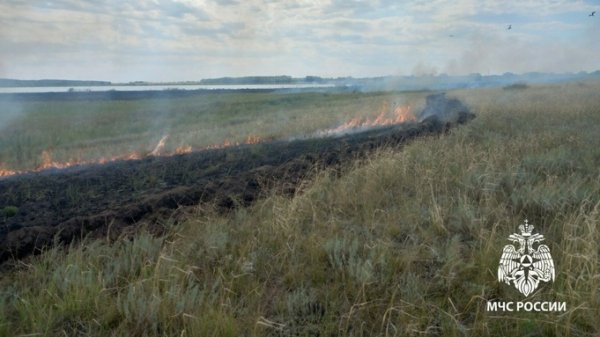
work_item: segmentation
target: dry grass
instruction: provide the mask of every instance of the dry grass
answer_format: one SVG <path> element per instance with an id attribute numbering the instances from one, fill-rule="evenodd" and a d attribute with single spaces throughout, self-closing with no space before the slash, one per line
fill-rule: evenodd
<path id="1" fill-rule="evenodd" d="M 424 93 L 416 93 L 399 95 L 391 93 L 255 93 L 231 92 L 169 98 L 150 98 L 123 100 L 3 101 L 0 107 L 0 169 L 26 170 L 38 167 L 44 162 L 43 152 L 50 153 L 52 160 L 62 163 L 69 161 L 86 161 L 125 156 L 132 153 L 147 155 L 153 150 L 163 136 L 169 135 L 162 153 L 173 153 L 177 147 L 190 146 L 196 150 L 229 142 L 244 142 L 250 137 L 260 136 L 265 139 L 283 139 L 310 134 L 318 130 L 335 127 L 353 117 L 376 116 L 385 106 L 410 105 L 418 109 L 423 102 Z"/>
<path id="2" fill-rule="evenodd" d="M 56 248 L 21 263 L 0 278 L 0 337 L 21 334 L 107 336 L 470 336 L 530 335 L 591 336 L 600 334 L 600 253 L 598 249 L 600 210 L 600 102 L 597 84 L 532 87 L 522 90 L 471 90 L 451 93 L 470 104 L 478 117 L 469 124 L 441 137 L 419 139 L 399 151 L 384 150 L 361 162 L 349 163 L 349 172 L 340 177 L 324 172 L 303 188 L 303 192 L 290 199 L 275 195 L 224 217 L 200 207 L 187 220 L 162 239 L 144 235 L 110 244 L 97 241 L 73 246 L 66 252 Z M 531 301 L 567 301 L 567 313 L 487 313 L 485 307 L 487 299 L 523 300 L 517 290 L 496 281 L 496 270 L 503 245 L 526 217 L 545 235 L 556 265 L 556 282 L 542 285 Z"/>

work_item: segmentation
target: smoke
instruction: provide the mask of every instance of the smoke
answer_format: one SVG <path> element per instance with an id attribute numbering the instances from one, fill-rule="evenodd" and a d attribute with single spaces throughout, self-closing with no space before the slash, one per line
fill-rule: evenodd
<path id="1" fill-rule="evenodd" d="M 23 117 L 23 107 L 21 103 L 2 94 L 0 94 L 0 106 L 2 106 L 2 110 L 0 112 L 0 135 L 5 134 L 5 131 L 9 129 L 12 124 L 18 119 Z"/>
<path id="2" fill-rule="evenodd" d="M 426 96 L 426 103 L 425 107 L 419 115 L 419 121 L 423 122 L 429 120 L 436 119 L 441 122 L 446 123 L 451 123 L 455 122 L 462 123 L 467 120 L 471 119 L 475 116 L 464 103 L 455 98 L 447 98 L 445 92 Z"/>
<path id="3" fill-rule="evenodd" d="M 431 65 L 427 64 L 422 61 L 419 61 L 414 67 L 411 73 L 414 76 L 420 77 L 423 76 L 435 76 L 438 74 L 438 70 L 436 66 Z"/>
<path id="4" fill-rule="evenodd" d="M 165 143 L 166 141 L 169 137 L 169 135 L 164 135 L 160 140 L 159 142 L 151 152 L 150 155 L 152 156 L 156 156 L 160 155 L 161 152 L 165 146 Z"/>
<path id="5" fill-rule="evenodd" d="M 18 132 L 14 125 L 23 124 L 18 122 L 20 119 L 24 118 L 23 107 L 20 103 L 10 99 L 7 95 L 0 94 L 0 107 L 3 107 L 0 111 L 0 149 L 3 151 L 0 151 L 0 177 L 11 172 L 5 170 L 2 172 L 6 167 L 8 162 L 16 156 L 22 155 L 22 148 L 11 146 L 17 141 Z"/>
<path id="6" fill-rule="evenodd" d="M 441 123 L 445 124 L 450 123 L 463 123 L 475 117 L 474 115 L 464 103 L 455 98 L 447 98 L 445 93 L 438 93 L 427 96 L 425 100 L 425 106 L 416 113 L 413 110 L 409 105 L 398 105 L 395 101 L 392 106 L 386 105 L 376 117 L 371 118 L 367 117 L 351 119 L 334 128 L 319 130 L 309 137 L 334 137 L 362 132 L 378 127 L 400 125 L 407 123 L 424 122 L 437 124 Z"/>

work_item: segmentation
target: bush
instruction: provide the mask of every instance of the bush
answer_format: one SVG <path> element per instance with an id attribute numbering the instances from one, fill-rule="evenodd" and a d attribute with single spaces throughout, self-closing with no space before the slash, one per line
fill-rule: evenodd
<path id="1" fill-rule="evenodd" d="M 14 206 L 7 206 L 3 208 L 2 213 L 5 217 L 10 217 L 15 216 L 18 212 L 18 208 Z"/>
<path id="2" fill-rule="evenodd" d="M 529 87 L 527 84 L 523 83 L 513 83 L 515 84 L 508 85 L 503 87 L 504 90 L 523 90 L 528 88 Z"/>

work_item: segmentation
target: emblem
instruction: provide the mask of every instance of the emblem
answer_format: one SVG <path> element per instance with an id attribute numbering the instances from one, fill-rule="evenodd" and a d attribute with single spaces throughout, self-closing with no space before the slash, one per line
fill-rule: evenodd
<path id="1" fill-rule="evenodd" d="M 516 250 L 514 245 L 509 244 L 504 246 L 498 269 L 498 282 L 504 282 L 509 285 L 513 284 L 516 289 L 520 291 L 523 295 L 527 296 L 537 289 L 540 281 L 547 282 L 554 281 L 555 275 L 554 263 L 551 256 L 549 247 L 544 244 L 538 244 L 545 239 L 540 233 L 531 234 L 534 226 L 525 220 L 524 224 L 519 226 L 520 234 L 513 233 L 507 239 L 520 245 Z"/>

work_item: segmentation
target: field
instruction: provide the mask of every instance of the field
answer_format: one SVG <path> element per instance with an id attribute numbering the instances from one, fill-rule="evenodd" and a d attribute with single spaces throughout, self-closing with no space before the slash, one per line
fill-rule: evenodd
<path id="1" fill-rule="evenodd" d="M 143 156 L 151 152 L 163 136 L 168 136 L 163 153 L 174 153 L 178 147 L 190 146 L 195 150 L 211 147 L 217 147 L 227 143 L 244 142 L 255 137 L 266 139 L 284 139 L 309 135 L 316 131 L 334 127 L 352 118 L 375 117 L 387 107 L 407 105 L 419 110 L 425 93 L 404 94 L 382 93 L 361 94 L 355 93 L 307 93 L 289 94 L 265 91 L 254 92 L 236 92 L 202 93 L 195 95 L 185 95 L 181 93 L 162 93 L 165 97 L 153 97 L 146 94 L 138 97 L 127 94 L 122 99 L 104 99 L 85 93 L 75 99 L 66 99 L 58 94 L 38 95 L 33 99 L 2 99 L 0 146 L 0 169 L 23 170 L 35 169 L 45 163 L 44 153 L 48 154 L 50 161 L 60 162 L 98 160 L 102 158 L 121 157 L 133 153 Z"/>
<path id="2" fill-rule="evenodd" d="M 478 117 L 445 133 L 418 138 L 401 147 L 383 147 L 356 160 L 344 159 L 343 169 L 315 167 L 312 175 L 298 184 L 291 195 L 275 189 L 249 205 L 222 212 L 213 203 L 182 207 L 176 221 L 162 218 L 167 230 L 161 236 L 142 231 L 116 239 L 84 239 L 63 248 L 53 247 L 36 256 L 5 262 L 0 280 L 0 335 L 95 336 L 458 336 L 538 335 L 591 336 L 600 334 L 600 252 L 597 244 L 600 240 L 600 95 L 600 82 L 589 82 L 504 89 L 473 89 L 448 92 L 466 103 Z M 181 98 L 165 108 L 151 100 L 117 101 L 29 102 L 9 105 L 13 116 L 24 112 L 25 119 L 13 118 L 0 136 L 0 162 L 13 169 L 27 170 L 40 166 L 40 153 L 51 148 L 55 160 L 70 160 L 72 149 L 86 149 L 78 160 L 117 155 L 127 151 L 150 152 L 163 133 L 170 133 L 170 151 L 185 143 L 197 149 L 230 140 L 241 142 L 252 134 L 268 140 L 298 137 L 335 126 L 355 116 L 375 115 L 386 106 L 398 104 L 422 107 L 427 93 L 306 93 L 300 94 L 250 93 Z M 502 248 L 526 218 L 545 236 L 556 266 L 556 281 L 542 284 L 528 301 L 566 301 L 567 312 L 486 312 L 487 300 L 521 301 L 524 297 L 512 287 L 497 281 L 496 272 Z M 117 140 L 114 146 L 101 145 Z M 79 125 L 70 130 L 64 125 Z"/>

